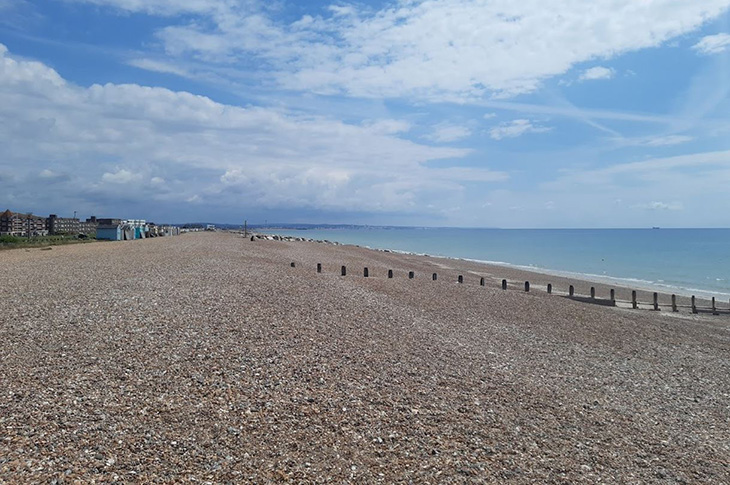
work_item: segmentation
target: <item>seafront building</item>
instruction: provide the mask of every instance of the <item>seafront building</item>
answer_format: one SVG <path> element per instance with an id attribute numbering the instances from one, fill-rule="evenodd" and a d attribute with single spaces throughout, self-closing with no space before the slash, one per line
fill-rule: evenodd
<path id="1" fill-rule="evenodd" d="M 102 240 L 130 240 L 150 237 L 180 235 L 180 229 L 175 226 L 159 226 L 141 219 L 131 219 L 125 220 L 114 218 L 97 218 L 93 216 L 82 221 L 77 218 L 64 218 L 52 213 L 47 218 L 29 213 L 12 212 L 8 209 L 0 214 L 0 236 L 6 235 L 21 237 L 30 237 L 52 235 L 65 235 L 95 237 Z"/>
<path id="2" fill-rule="evenodd" d="M 0 214 L 0 236 L 4 235 L 28 237 L 31 236 L 44 236 L 48 234 L 46 218 L 28 213 L 19 213 L 6 210 Z"/>

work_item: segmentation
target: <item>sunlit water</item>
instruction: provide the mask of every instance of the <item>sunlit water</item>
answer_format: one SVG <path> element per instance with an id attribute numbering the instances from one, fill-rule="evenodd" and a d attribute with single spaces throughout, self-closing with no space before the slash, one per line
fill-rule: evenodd
<path id="1" fill-rule="evenodd" d="M 590 229 L 526 230 L 427 228 L 374 228 L 364 227 L 353 229 L 266 230 L 266 232 L 386 249 L 515 266 L 548 273 L 572 276 L 595 281 L 609 281 L 615 284 L 688 295 L 730 297 L 730 229 Z"/>

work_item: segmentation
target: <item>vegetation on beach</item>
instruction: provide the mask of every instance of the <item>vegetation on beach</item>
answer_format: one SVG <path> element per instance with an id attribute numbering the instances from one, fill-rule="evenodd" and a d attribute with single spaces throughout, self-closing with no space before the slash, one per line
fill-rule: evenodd
<path id="1" fill-rule="evenodd" d="M 23 237 L 7 235 L 2 235 L 0 238 L 0 249 L 9 249 L 44 246 L 55 245 L 60 245 L 80 243 L 96 241 L 95 237 L 90 237 L 85 239 L 81 239 L 74 235 L 55 235 L 31 237 Z"/>

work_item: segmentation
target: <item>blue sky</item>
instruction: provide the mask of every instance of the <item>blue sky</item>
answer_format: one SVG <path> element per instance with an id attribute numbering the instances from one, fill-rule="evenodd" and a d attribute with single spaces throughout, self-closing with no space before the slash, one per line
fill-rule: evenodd
<path id="1" fill-rule="evenodd" d="M 679 1 L 675 0 L 523 0 L 458 0 L 349 2 L 225 0 L 0 0 L 0 210 L 140 218 L 163 221 L 348 223 L 493 227 L 729 227 L 730 221 L 730 0 Z"/>

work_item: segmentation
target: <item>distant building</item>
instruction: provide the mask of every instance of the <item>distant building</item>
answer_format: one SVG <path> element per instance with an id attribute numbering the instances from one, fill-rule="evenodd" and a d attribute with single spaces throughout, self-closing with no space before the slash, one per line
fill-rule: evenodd
<path id="1" fill-rule="evenodd" d="M 76 218 L 60 218 L 55 214 L 51 214 L 46 220 L 46 227 L 48 234 L 55 235 L 73 234 L 74 235 L 79 234 L 80 230 L 80 221 Z"/>
<path id="2" fill-rule="evenodd" d="M 46 227 L 46 218 L 29 214 L 15 213 L 9 210 L 0 213 L 0 235 L 6 235 L 26 237 L 33 236 L 43 236 L 48 234 Z"/>
<path id="3" fill-rule="evenodd" d="M 88 218 L 84 221 L 79 223 L 79 233 L 84 234 L 88 236 L 96 234 L 98 224 L 95 216 L 90 217 L 92 218 Z"/>

